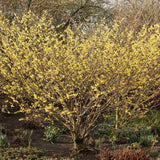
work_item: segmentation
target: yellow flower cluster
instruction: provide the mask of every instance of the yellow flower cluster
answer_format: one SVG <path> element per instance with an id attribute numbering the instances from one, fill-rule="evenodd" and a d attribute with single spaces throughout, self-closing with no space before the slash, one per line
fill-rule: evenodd
<path id="1" fill-rule="evenodd" d="M 2 43 L 0 47 L 0 88 L 3 93 L 8 94 L 14 100 L 19 103 L 21 110 L 31 117 L 36 117 L 52 122 L 56 120 L 60 122 L 71 131 L 72 136 L 79 135 L 83 137 L 87 136 L 95 124 L 98 118 L 105 111 L 113 109 L 118 106 L 120 110 L 124 111 L 126 118 L 131 115 L 136 111 L 146 110 L 146 102 L 150 96 L 154 96 L 154 94 L 160 90 L 160 25 L 153 26 L 147 29 L 144 25 L 142 30 L 135 35 L 131 32 L 121 31 L 119 25 L 121 24 L 117 22 L 110 28 L 105 25 L 100 25 L 95 30 L 94 34 L 88 36 L 84 31 L 79 30 L 80 35 L 76 34 L 69 28 L 61 35 L 52 29 L 51 21 L 46 21 L 45 16 L 39 18 L 29 12 L 20 19 L 17 16 L 12 23 L 8 22 L 5 18 L 1 18 L 0 23 L 0 35 Z"/>

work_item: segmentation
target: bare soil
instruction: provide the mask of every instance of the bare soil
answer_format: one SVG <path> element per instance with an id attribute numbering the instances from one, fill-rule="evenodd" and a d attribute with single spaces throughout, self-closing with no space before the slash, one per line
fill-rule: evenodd
<path id="1" fill-rule="evenodd" d="M 43 128 L 36 126 L 31 126 L 31 124 L 27 124 L 23 121 L 19 121 L 19 119 L 24 117 L 24 114 L 20 113 L 16 114 L 9 114 L 0 112 L 0 126 L 3 126 L 8 137 L 11 147 L 21 147 L 19 146 L 27 147 L 28 143 L 29 142 L 21 141 L 17 141 L 13 140 L 15 133 L 16 130 L 20 129 L 29 130 L 33 130 L 33 133 L 31 137 L 32 141 L 31 142 L 31 147 L 36 147 L 36 148 L 44 151 L 46 156 L 56 157 L 71 157 L 72 154 L 73 144 L 71 141 L 71 137 L 68 135 L 63 135 L 61 136 L 59 141 L 54 143 L 51 143 L 45 140 L 44 139 L 44 128 Z M 82 155 L 84 156 L 80 155 L 81 158 L 79 159 L 84 160 L 95 160 L 99 158 L 92 153 L 86 153 Z"/>

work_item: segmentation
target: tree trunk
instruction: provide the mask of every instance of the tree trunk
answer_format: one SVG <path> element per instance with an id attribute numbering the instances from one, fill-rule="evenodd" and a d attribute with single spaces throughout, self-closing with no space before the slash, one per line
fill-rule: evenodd
<path id="1" fill-rule="evenodd" d="M 116 131 L 118 128 L 119 116 L 119 112 L 118 114 L 119 110 L 119 107 L 116 107 L 116 116 L 115 127 Z"/>
<path id="2" fill-rule="evenodd" d="M 74 151 L 79 152 L 84 150 L 87 149 L 87 139 L 82 137 L 81 135 L 77 133 L 78 134 L 72 133 L 72 137 L 74 145 Z"/>

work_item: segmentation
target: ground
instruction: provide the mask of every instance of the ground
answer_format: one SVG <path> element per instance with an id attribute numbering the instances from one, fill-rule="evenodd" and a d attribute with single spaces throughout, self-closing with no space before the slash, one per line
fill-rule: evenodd
<path id="1" fill-rule="evenodd" d="M 46 142 L 48 141 L 44 140 L 44 129 L 40 127 L 32 126 L 31 126 L 27 124 L 23 122 L 25 121 L 19 121 L 19 118 L 25 117 L 24 116 L 22 113 L 14 114 L 0 113 L 0 125 L 1 126 L 5 127 L 5 132 L 7 133 L 9 141 L 11 145 L 11 147 L 17 147 L 22 146 L 27 147 L 28 143 L 28 142 L 17 140 L 14 139 L 14 138 L 16 134 L 16 130 L 20 129 L 29 130 L 33 130 L 33 133 L 31 139 L 32 139 L 31 143 L 31 147 L 36 147 L 37 149 L 44 150 L 46 156 L 57 157 L 68 157 L 71 155 L 72 155 L 73 144 L 71 141 L 71 137 L 68 135 L 63 135 L 58 142 L 54 143 Z M 92 159 L 90 160 L 99 159 L 93 155 L 95 154 L 87 154 L 87 152 L 85 156 L 83 156 L 83 160 L 87 159 L 86 160 Z"/>

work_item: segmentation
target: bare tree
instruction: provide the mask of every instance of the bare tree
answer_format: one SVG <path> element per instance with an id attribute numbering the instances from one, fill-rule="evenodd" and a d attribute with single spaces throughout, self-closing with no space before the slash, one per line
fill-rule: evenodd
<path id="1" fill-rule="evenodd" d="M 109 9 L 109 0 L 66 0 L 68 1 L 62 0 L 18 0 L 20 1 L 12 0 L 5 0 L 2 4 L 2 5 L 4 9 L 4 13 L 11 19 L 13 18 L 13 13 L 15 13 L 19 15 L 20 16 L 24 14 L 24 12 L 28 12 L 30 10 L 36 14 L 38 15 L 42 15 L 45 11 L 47 11 L 47 15 L 49 18 L 53 18 L 53 24 L 55 27 L 61 25 L 61 27 L 57 29 L 59 30 L 57 31 L 64 31 L 69 25 L 73 27 L 74 26 L 78 27 L 77 26 L 83 23 L 83 24 L 87 26 L 91 24 L 95 23 L 102 18 L 105 17 L 109 20 L 112 16 L 111 13 Z"/>

